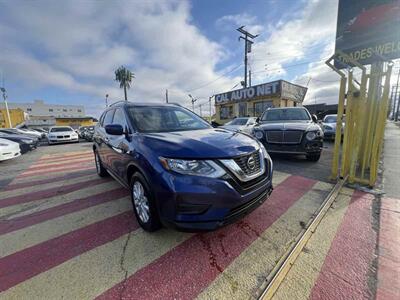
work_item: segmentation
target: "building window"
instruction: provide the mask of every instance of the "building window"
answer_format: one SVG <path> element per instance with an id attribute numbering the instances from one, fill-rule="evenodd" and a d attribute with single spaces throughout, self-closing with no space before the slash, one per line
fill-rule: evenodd
<path id="1" fill-rule="evenodd" d="M 77 112 L 82 112 L 82 110 L 80 109 L 78 109 Z"/>
<path id="2" fill-rule="evenodd" d="M 233 114 L 233 106 L 231 105 L 227 106 L 221 106 L 220 111 L 220 119 L 232 119 L 234 117 Z"/>
<path id="3" fill-rule="evenodd" d="M 32 108 L 27 108 L 27 111 L 30 112 L 32 111 Z"/>
<path id="4" fill-rule="evenodd" d="M 67 109 L 63 109 L 63 112 L 67 112 Z"/>
<path id="5" fill-rule="evenodd" d="M 49 112 L 53 112 L 53 109 L 49 109 Z"/>
<path id="6" fill-rule="evenodd" d="M 268 108 L 274 108 L 273 101 L 261 101 L 263 102 L 258 102 L 254 103 L 254 116 L 258 117 Z"/>

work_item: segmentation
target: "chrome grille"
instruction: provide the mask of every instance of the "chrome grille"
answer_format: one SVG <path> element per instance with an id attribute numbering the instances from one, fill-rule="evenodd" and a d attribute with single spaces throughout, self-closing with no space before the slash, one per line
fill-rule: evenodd
<path id="1" fill-rule="evenodd" d="M 234 160 L 241 169 L 243 170 L 244 174 L 249 175 L 259 172 L 261 167 L 260 162 L 260 155 L 258 151 L 249 155 L 245 155 L 237 158 L 234 158 Z M 251 168 L 248 164 L 248 162 L 250 158 L 252 158 L 254 162 L 254 167 Z"/>
<path id="2" fill-rule="evenodd" d="M 230 159 L 221 159 L 220 162 L 234 174 L 240 181 L 244 182 L 248 182 L 258 177 L 264 173 L 266 168 L 264 159 L 261 150 L 258 150 L 250 154 Z"/>
<path id="3" fill-rule="evenodd" d="M 297 144 L 301 143 L 302 135 L 303 137 L 303 131 L 289 130 L 284 130 L 282 131 L 267 131 L 266 134 L 266 138 L 268 143 L 293 144 Z"/>

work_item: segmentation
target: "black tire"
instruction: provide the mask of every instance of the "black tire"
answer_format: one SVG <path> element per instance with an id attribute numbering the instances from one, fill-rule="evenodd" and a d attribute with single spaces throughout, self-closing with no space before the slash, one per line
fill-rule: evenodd
<path id="1" fill-rule="evenodd" d="M 131 198 L 134 212 L 136 217 L 139 224 L 145 231 L 152 232 L 159 230 L 162 226 L 159 217 L 155 203 L 155 199 L 148 184 L 146 180 L 142 174 L 137 171 L 131 178 L 130 184 Z M 148 206 L 148 219 L 144 218 L 143 215 L 140 216 L 139 208 L 135 205 L 134 192 L 134 188 L 135 184 L 142 186 L 145 198 L 146 198 Z"/>
<path id="2" fill-rule="evenodd" d="M 321 154 L 322 153 L 318 153 L 316 154 L 312 154 L 306 155 L 306 159 L 309 161 L 315 162 L 319 161 Z"/>
<path id="3" fill-rule="evenodd" d="M 96 171 L 99 177 L 105 177 L 109 175 L 107 171 L 104 167 L 101 161 L 100 157 L 97 152 L 98 151 L 94 151 L 95 161 Z"/>

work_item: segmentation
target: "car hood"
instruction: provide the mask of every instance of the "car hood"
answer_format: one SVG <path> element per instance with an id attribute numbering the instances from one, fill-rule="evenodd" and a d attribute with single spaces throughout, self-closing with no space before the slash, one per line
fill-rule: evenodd
<path id="1" fill-rule="evenodd" d="M 157 155 L 165 157 L 174 158 L 212 159 L 219 158 L 227 158 L 247 154 L 259 149 L 259 145 L 257 141 L 248 135 L 219 128 L 188 131 L 161 133 L 151 133 L 141 134 L 142 144 L 157 152 Z"/>
<path id="2" fill-rule="evenodd" d="M 242 125 L 225 125 L 223 126 L 220 127 L 226 129 L 231 130 L 241 130 L 246 126 Z"/>
<path id="3" fill-rule="evenodd" d="M 256 128 L 264 130 L 300 130 L 304 131 L 317 130 L 321 128 L 315 123 L 313 122 L 306 122 L 298 121 L 300 122 L 295 122 L 291 121 L 293 122 L 272 122 L 260 123 Z"/>

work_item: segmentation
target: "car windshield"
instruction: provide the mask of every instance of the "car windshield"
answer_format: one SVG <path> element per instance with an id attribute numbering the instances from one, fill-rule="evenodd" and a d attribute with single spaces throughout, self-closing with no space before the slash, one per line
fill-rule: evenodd
<path id="1" fill-rule="evenodd" d="M 261 121 L 283 121 L 302 120 L 310 120 L 310 116 L 309 115 L 305 109 L 274 109 L 270 110 L 266 110 L 262 116 Z"/>
<path id="2" fill-rule="evenodd" d="M 326 116 L 324 120 L 325 123 L 336 123 L 337 119 L 337 116 Z"/>
<path id="3" fill-rule="evenodd" d="M 53 128 L 52 127 L 51 132 L 60 132 L 73 131 L 72 128 L 66 127 L 55 127 L 57 128 Z"/>
<path id="4" fill-rule="evenodd" d="M 180 107 L 166 106 L 132 106 L 128 108 L 128 113 L 134 125 L 138 131 L 147 133 L 152 132 L 168 132 L 192 130 L 211 128 L 209 124 L 196 115 L 185 109 Z"/>
<path id="5" fill-rule="evenodd" d="M 237 118 L 227 123 L 226 125 L 246 125 L 246 124 L 248 120 L 248 118 Z"/>

